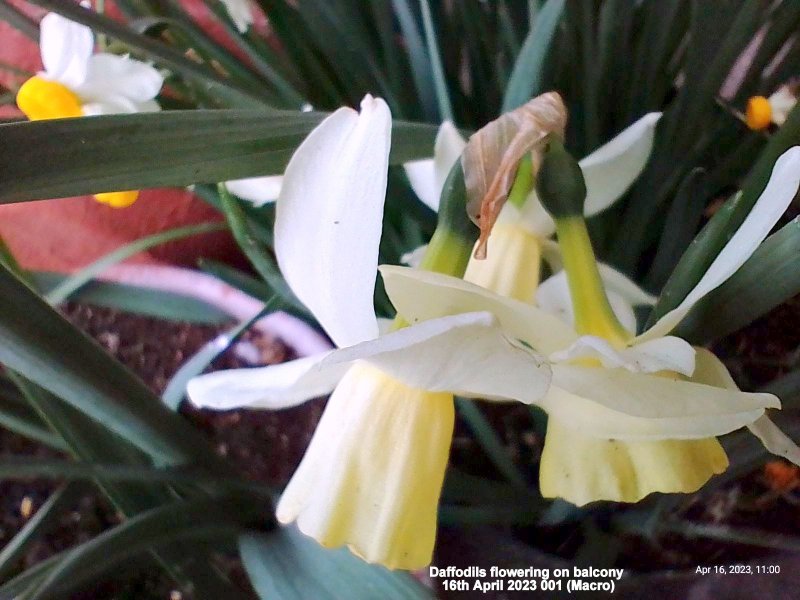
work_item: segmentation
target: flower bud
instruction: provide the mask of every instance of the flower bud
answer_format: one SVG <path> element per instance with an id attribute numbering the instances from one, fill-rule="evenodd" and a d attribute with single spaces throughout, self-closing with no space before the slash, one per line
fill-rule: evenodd
<path id="1" fill-rule="evenodd" d="M 587 191 L 582 171 L 578 163 L 564 147 L 560 139 L 554 136 L 549 141 L 546 149 L 537 175 L 536 188 L 539 199 L 547 211 L 556 219 L 573 216 L 582 216 Z"/>

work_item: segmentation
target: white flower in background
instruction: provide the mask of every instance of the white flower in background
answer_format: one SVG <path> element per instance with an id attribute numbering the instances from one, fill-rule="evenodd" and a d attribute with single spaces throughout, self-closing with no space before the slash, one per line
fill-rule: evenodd
<path id="1" fill-rule="evenodd" d="M 441 124 L 436 136 L 434 146 L 433 158 L 413 161 L 404 164 L 404 169 L 413 190 L 422 202 L 438 213 L 441 192 L 447 177 L 453 166 L 460 157 L 466 143 L 452 122 L 446 121 Z"/>
<path id="2" fill-rule="evenodd" d="M 490 238 L 490 249 L 486 259 L 470 261 L 464 278 L 501 294 L 528 302 L 532 301 L 539 282 L 539 266 L 543 257 L 555 272 L 562 267 L 557 243 L 550 239 L 555 232 L 555 225 L 532 190 L 521 207 L 509 202 L 504 205 Z M 587 187 L 585 216 L 593 216 L 607 209 L 623 195 L 641 173 L 652 151 L 656 125 L 662 113 L 649 113 L 638 120 L 611 140 L 580 161 Z M 444 181 L 466 145 L 465 141 L 451 124 L 445 122 L 437 135 L 433 159 L 405 164 L 406 172 L 413 189 L 424 203 L 436 210 Z M 403 257 L 403 262 L 415 267 L 425 250 L 418 249 Z M 606 266 L 601 272 L 618 282 L 622 276 Z M 655 297 L 637 295 L 635 303 L 653 304 Z"/>
<path id="3" fill-rule="evenodd" d="M 450 315 L 380 335 L 373 304 L 388 168 L 391 116 L 384 101 L 366 96 L 360 114 L 346 107 L 333 113 L 308 136 L 289 162 L 276 208 L 275 252 L 286 281 L 338 346 L 338 350 L 269 367 L 212 373 L 190 381 L 187 394 L 197 406 L 224 409 L 243 407 L 281 409 L 333 392 L 304 458 L 278 503 L 277 516 L 282 523 L 297 522 L 300 529 L 327 547 L 346 545 L 365 560 L 407 570 L 429 564 L 435 539 L 437 506 L 448 459 L 454 421 L 453 395 L 534 402 L 546 392 L 551 372 L 542 357 L 506 337 L 486 312 Z"/>
<path id="4" fill-rule="evenodd" d="M 612 332 L 608 335 L 582 335 L 540 309 L 452 277 L 400 267 L 381 267 L 386 290 L 398 311 L 409 323 L 420 323 L 457 312 L 488 311 L 496 317 L 506 336 L 521 340 L 536 351 L 548 356 L 553 370 L 552 384 L 544 398 L 536 402 L 549 413 L 548 428 L 540 469 L 540 483 L 543 496 L 564 498 L 579 505 L 598 500 L 637 501 L 652 492 L 691 492 L 703 485 L 710 477 L 728 467 L 727 457 L 715 437 L 747 425 L 769 450 L 800 464 L 800 451 L 765 415 L 765 408 L 779 408 L 779 399 L 769 394 L 746 394 L 738 391 L 721 362 L 708 351 L 691 347 L 686 341 L 668 334 L 701 298 L 727 280 L 754 252 L 792 201 L 800 181 L 800 146 L 788 150 L 776 163 L 770 181 L 744 222 L 685 300 L 636 338 L 625 332 Z M 572 310 L 565 277 L 560 276 L 548 285 L 549 309 L 570 322 Z M 587 306 L 597 320 L 602 320 L 602 310 Z M 595 323 L 599 332 L 605 323 Z"/>
<path id="5" fill-rule="evenodd" d="M 275 175 L 273 176 L 263 176 L 239 179 L 225 182 L 225 186 L 229 192 L 240 198 L 248 201 L 257 207 L 273 202 L 279 197 L 283 181 L 283 175 Z"/>
<path id="6" fill-rule="evenodd" d="M 106 53 L 93 54 L 94 41 L 91 29 L 67 19 L 55 13 L 49 13 L 40 22 L 40 49 L 44 70 L 24 83 L 17 94 L 17 106 L 31 120 L 37 120 L 111 114 L 156 111 L 160 109 L 155 100 L 163 84 L 163 78 L 157 70 L 148 64 L 129 58 Z M 97 200 L 115 207 L 129 206 L 137 199 L 138 191 L 96 194 Z"/>
<path id="7" fill-rule="evenodd" d="M 773 123 L 778 126 L 782 126 L 787 119 L 788 115 L 798 102 L 796 86 L 788 85 L 783 85 L 768 98 L 761 96 L 753 96 L 748 101 L 744 118 L 746 125 L 753 130 L 762 130 L 767 128 Z"/>
<path id="8" fill-rule="evenodd" d="M 233 21 L 240 33 L 245 33 L 254 21 L 249 0 L 220 0 L 226 9 L 232 21 Z"/>

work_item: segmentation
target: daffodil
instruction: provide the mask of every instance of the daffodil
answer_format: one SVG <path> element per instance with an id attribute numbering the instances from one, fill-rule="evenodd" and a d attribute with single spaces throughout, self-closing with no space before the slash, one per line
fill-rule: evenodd
<path id="1" fill-rule="evenodd" d="M 796 86 L 784 85 L 768 97 L 760 96 L 753 96 L 748 101 L 744 118 L 745 122 L 750 129 L 757 130 L 763 130 L 774 124 L 780 127 L 786 120 L 788 115 L 798 102 Z"/>
<path id="2" fill-rule="evenodd" d="M 776 163 L 769 182 L 745 221 L 683 301 L 638 337 L 618 321 L 606 297 L 581 212 L 582 207 L 557 215 L 555 220 L 566 270 L 560 284 L 567 283 L 575 322 L 571 326 L 541 309 L 456 278 L 400 267 L 381 267 L 385 287 L 399 313 L 412 324 L 460 312 L 487 311 L 495 316 L 503 333 L 548 356 L 552 366 L 552 383 L 545 397 L 535 402 L 549 412 L 548 428 L 540 469 L 540 483 L 543 496 L 564 498 L 579 505 L 598 500 L 635 502 L 652 492 L 691 492 L 728 466 L 727 457 L 715 437 L 747 425 L 770 451 L 800 462 L 800 450 L 765 417 L 765 408 L 779 408 L 779 400 L 770 394 L 751 394 L 738 391 L 721 362 L 705 349 L 697 349 L 669 333 L 702 297 L 723 283 L 750 257 L 791 202 L 800 181 L 800 146 L 787 151 Z"/>
<path id="3" fill-rule="evenodd" d="M 236 26 L 240 33 L 245 33 L 254 21 L 249 0 L 220 0 L 224 6 L 229 16 Z"/>
<path id="4" fill-rule="evenodd" d="M 94 41 L 91 29 L 67 19 L 55 13 L 49 13 L 40 22 L 40 50 L 44 70 L 26 81 L 17 92 L 17 106 L 31 120 L 53 119 L 121 113 L 158 111 L 159 107 L 155 100 L 164 80 L 156 69 L 140 61 L 107 53 L 93 53 Z M 114 207 L 125 207 L 136 201 L 138 190 L 95 194 L 96 200 Z"/>
<path id="5" fill-rule="evenodd" d="M 485 259 L 472 259 L 468 266 L 465 279 L 522 301 L 532 302 L 537 288 L 542 258 L 548 263 L 554 272 L 561 268 L 560 252 L 556 243 L 551 240 L 556 229 L 553 220 L 544 209 L 535 192 L 524 188 L 520 194 L 513 189 L 509 201 L 505 204 L 488 240 L 491 248 Z M 650 113 L 641 118 L 608 142 L 581 160 L 580 165 L 586 182 L 587 194 L 584 210 L 585 216 L 593 216 L 607 209 L 626 192 L 642 171 L 651 153 L 656 125 L 662 113 Z M 620 279 L 610 268 L 604 268 L 602 273 L 616 281 Z M 651 302 L 651 298 L 639 298 L 645 303 Z"/>
<path id="6" fill-rule="evenodd" d="M 244 407 L 274 409 L 288 407 L 333 391 L 305 456 L 278 503 L 277 516 L 282 523 L 296 522 L 301 530 L 327 547 L 346 545 L 365 560 L 403 569 L 419 568 L 430 562 L 435 537 L 437 506 L 448 458 L 454 422 L 453 395 L 533 402 L 546 393 L 551 371 L 542 356 L 503 334 L 490 314 L 482 312 L 449 315 L 380 335 L 373 305 L 390 144 L 391 114 L 383 100 L 365 97 L 360 114 L 350 109 L 338 109 L 309 135 L 288 164 L 276 208 L 275 250 L 280 268 L 292 290 L 307 305 L 339 350 L 263 368 L 212 373 L 192 380 L 187 389 L 193 404 L 219 409 Z"/>
<path id="7" fill-rule="evenodd" d="M 503 208 L 491 234 L 492 251 L 483 259 L 470 260 L 464 279 L 517 299 L 532 302 L 538 285 L 541 260 L 546 260 L 554 272 L 562 268 L 558 245 L 550 239 L 555 232 L 555 224 L 542 206 L 531 187 L 529 174 L 527 186 L 523 183 L 518 190 L 512 189 L 510 199 Z M 622 196 L 641 173 L 652 151 L 655 129 L 662 113 L 648 113 L 605 144 L 580 161 L 587 187 L 586 216 L 593 216 L 607 209 Z M 436 211 L 444 181 L 467 144 L 452 124 L 445 121 L 437 134 L 433 158 L 407 163 L 404 167 L 413 191 L 427 205 Z M 621 291 L 625 300 L 640 304 L 651 304 L 655 299 L 624 284 L 620 287 L 623 276 L 604 264 L 601 272 L 615 287 L 615 306 L 626 307 L 627 303 L 618 302 L 616 295 Z M 403 257 L 403 262 L 412 266 L 418 266 L 426 248 L 421 247 Z M 521 163 L 520 169 L 531 168 L 530 161 Z M 517 181 L 524 178 L 517 173 Z"/>
<path id="8" fill-rule="evenodd" d="M 423 203 L 438 213 L 441 193 L 446 179 L 456 161 L 460 159 L 463 150 L 467 143 L 452 122 L 446 121 L 441 124 L 436 136 L 433 151 L 433 158 L 411 161 L 403 165 L 404 169 L 412 189 Z"/>

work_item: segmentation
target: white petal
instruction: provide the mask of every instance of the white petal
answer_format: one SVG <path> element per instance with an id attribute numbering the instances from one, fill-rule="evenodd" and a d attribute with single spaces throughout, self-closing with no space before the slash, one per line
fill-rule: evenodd
<path id="1" fill-rule="evenodd" d="M 249 27 L 254 21 L 249 3 L 249 0 L 221 0 L 227 11 L 231 19 L 241 33 L 245 33 Z"/>
<path id="2" fill-rule="evenodd" d="M 188 382 L 187 391 L 189 399 L 195 406 L 220 410 L 241 408 L 281 409 L 298 405 L 310 399 L 329 394 L 335 387 L 349 367 L 345 364 L 332 364 L 323 369 L 318 364 L 331 353 L 327 351 L 322 353 L 267 367 L 219 371 L 193 378 Z"/>
<path id="3" fill-rule="evenodd" d="M 438 130 L 434 146 L 434 173 L 436 185 L 439 193 L 440 193 L 449 174 L 456 162 L 460 157 L 467 143 L 453 123 L 449 121 L 444 121 Z"/>
<path id="4" fill-rule="evenodd" d="M 755 421 L 765 413 L 762 408 L 742 411 L 730 410 L 723 414 L 683 416 L 652 418 L 632 416 L 609 408 L 593 400 L 573 394 L 552 383 L 544 398 L 537 403 L 562 425 L 582 434 L 602 439 L 613 439 L 631 441 L 643 441 L 691 439 L 702 439 L 731 432 Z"/>
<path id="5" fill-rule="evenodd" d="M 366 561 L 380 563 L 391 569 L 419 569 L 430 563 L 436 534 L 437 507 L 448 459 L 454 423 L 453 395 L 412 389 L 365 364 L 358 364 L 350 369 L 331 397 L 301 463 L 281 497 L 276 509 L 277 518 L 285 524 L 296 519 L 300 530 L 328 548 L 345 545 Z"/>
<path id="6" fill-rule="evenodd" d="M 598 266 L 601 278 L 603 282 L 605 289 L 616 293 L 633 306 L 644 305 L 653 305 L 657 301 L 657 297 L 647 292 L 641 288 L 632 280 L 609 265 L 601 262 Z"/>
<path id="7" fill-rule="evenodd" d="M 635 373 L 656 373 L 660 371 L 676 372 L 690 377 L 695 369 L 695 350 L 688 342 L 676 337 L 659 338 L 630 347 L 618 350 L 605 340 L 595 336 L 582 336 L 570 347 L 565 350 L 551 354 L 549 358 L 553 362 L 565 362 L 588 358 L 598 359 L 605 368 L 622 368 Z"/>
<path id="8" fill-rule="evenodd" d="M 785 434 L 765 415 L 747 427 L 758 438 L 769 452 L 782 457 L 797 465 L 800 465 L 800 448 Z"/>
<path id="9" fill-rule="evenodd" d="M 692 382 L 699 383 L 731 390 L 738 391 L 739 389 L 724 364 L 710 351 L 701 347 L 695 347 L 695 370 L 691 377 Z"/>
<path id="10" fill-rule="evenodd" d="M 384 101 L 367 95 L 362 102 L 360 114 L 350 108 L 341 108 L 324 120 L 299 147 L 286 168 L 283 185 L 276 209 L 275 232 L 275 252 L 284 277 L 299 299 L 304 302 L 337 345 L 348 346 L 377 336 L 373 299 L 387 179 L 392 114 Z"/>
<path id="11" fill-rule="evenodd" d="M 141 102 L 134 102 L 135 108 L 135 112 L 140 113 L 155 112 L 159 112 L 161 109 L 160 105 L 154 100 L 149 100 Z"/>
<path id="12" fill-rule="evenodd" d="M 554 366 L 553 382 L 545 397 L 539 404 L 563 426 L 589 436 L 609 440 L 641 441 L 702 439 L 727 433 L 751 424 L 763 416 L 765 407 L 776 406 L 777 398 L 767 394 L 743 394 L 736 389 L 728 390 L 720 388 L 730 377 L 722 364 L 707 350 L 698 347 L 693 383 L 652 375 L 632 374 L 620 369 L 609 369 Z M 568 381 L 577 375 L 582 381 Z"/>
<path id="13" fill-rule="evenodd" d="M 378 318 L 377 321 L 380 335 L 384 335 L 389 333 L 395 330 L 395 320 L 387 318 Z"/>
<path id="14" fill-rule="evenodd" d="M 444 121 L 439 128 L 435 141 L 433 160 L 427 159 L 408 162 L 403 165 L 412 188 L 419 198 L 434 211 L 438 211 L 441 192 L 452 167 L 459 158 L 465 146 L 466 142 L 451 121 Z"/>
<path id="15" fill-rule="evenodd" d="M 138 108 L 136 103 L 122 96 L 118 96 L 108 95 L 101 101 L 90 102 L 82 105 L 83 114 L 86 116 L 110 115 L 117 114 L 126 114 L 138 112 Z"/>
<path id="16" fill-rule="evenodd" d="M 541 244 L 542 257 L 549 267 L 552 273 L 556 273 L 563 269 L 563 262 L 560 249 L 557 242 L 547 239 L 540 240 Z"/>
<path id="17" fill-rule="evenodd" d="M 579 337 L 571 328 L 556 318 L 529 304 L 500 296 L 488 290 L 457 278 L 437 273 L 395 266 L 384 265 L 380 267 L 386 290 L 398 313 L 411 323 L 417 323 L 431 319 L 465 312 L 486 311 L 494 315 L 508 336 L 521 340 L 538 352 L 546 355 L 569 346 Z"/>
<path id="18" fill-rule="evenodd" d="M 605 210 L 625 193 L 645 167 L 652 150 L 656 125 L 662 113 L 649 113 L 628 127 L 611 140 L 587 156 L 579 162 L 584 174 L 587 190 L 584 212 L 588 217 Z"/>
<path id="19" fill-rule="evenodd" d="M 449 392 L 463 396 L 502 400 L 517 400 L 527 403 L 536 402 L 547 390 L 550 380 L 550 368 L 541 356 L 508 338 L 490 313 L 478 312 L 461 314 L 428 320 L 385 335 L 373 340 L 334 352 L 320 363 L 320 368 L 345 362 L 364 361 L 408 386 L 433 392 Z"/>
<path id="20" fill-rule="evenodd" d="M 774 395 L 762 393 L 747 393 L 653 375 L 634 373 L 621 369 L 609 369 L 560 364 L 553 366 L 553 384 L 573 394 L 589 399 L 610 409 L 633 416 L 652 419 L 713 416 L 780 407 L 780 402 Z"/>
<path id="21" fill-rule="evenodd" d="M 427 244 L 415 248 L 415 249 L 402 255 L 400 261 L 400 262 L 411 267 L 418 268 L 420 265 L 428 248 Z"/>
<path id="22" fill-rule="evenodd" d="M 776 125 L 780 126 L 784 124 L 789 114 L 798 101 L 796 95 L 792 93 L 791 88 L 787 85 L 783 85 L 769 97 L 769 103 L 772 110 L 772 120 Z"/>
<path id="23" fill-rule="evenodd" d="M 419 199 L 426 205 L 434 211 L 438 211 L 441 190 L 437 190 L 434 169 L 434 163 L 433 159 L 422 159 L 404 163 L 403 167 L 411 187 Z"/>
<path id="24" fill-rule="evenodd" d="M 225 183 L 227 190 L 240 198 L 250 201 L 256 206 L 260 206 L 275 201 L 278 197 L 281 190 L 283 179 L 281 175 L 272 176 L 254 177 L 228 181 Z"/>
<path id="25" fill-rule="evenodd" d="M 776 162 L 767 186 L 738 230 L 724 247 L 695 287 L 677 307 L 663 316 L 647 331 L 642 334 L 641 339 L 649 339 L 666 335 L 682 320 L 699 300 L 723 283 L 743 265 L 766 237 L 793 200 L 800 183 L 800 146 L 794 146 L 780 156 Z"/>
<path id="26" fill-rule="evenodd" d="M 539 308 L 571 326 L 574 325 L 574 314 L 566 272 L 562 271 L 544 281 L 539 287 L 536 294 L 536 303 Z M 637 325 L 635 314 L 631 305 L 625 298 L 613 291 L 608 290 L 607 295 L 612 310 L 619 321 L 628 331 L 635 333 Z"/>
<path id="27" fill-rule="evenodd" d="M 85 26 L 69 20 L 56 13 L 49 13 L 42 18 L 40 25 L 40 45 L 41 57 L 47 78 L 59 82 L 72 89 L 83 83 L 87 74 L 87 66 L 93 50 L 94 41 L 91 29 Z"/>
<path id="28" fill-rule="evenodd" d="M 636 366 L 636 371 L 646 373 L 655 373 L 661 371 L 666 371 L 679 373 L 689 377 L 694 373 L 696 352 L 692 345 L 680 338 L 672 336 L 666 336 L 634 345 L 622 351 L 623 356 Z"/>
<path id="29" fill-rule="evenodd" d="M 533 189 L 526 198 L 521 208 L 507 202 L 503 207 L 498 217 L 497 224 L 507 224 L 520 226 L 527 231 L 543 239 L 551 237 L 556 231 L 555 222 L 544 208 Z"/>
<path id="30" fill-rule="evenodd" d="M 88 62 L 88 68 L 85 79 L 74 91 L 83 99 L 93 102 L 102 102 L 110 96 L 114 97 L 121 96 L 135 103 L 145 102 L 151 100 L 157 96 L 163 84 L 163 76 L 153 67 L 140 61 L 126 57 L 105 53 L 100 53 L 91 57 Z"/>
<path id="31" fill-rule="evenodd" d="M 768 416 L 764 415 L 754 422 L 748 425 L 749 430 L 760 440 L 767 450 L 800 466 L 800 448 L 770 420 Z M 737 386 L 724 365 L 714 354 L 703 348 L 698 348 L 697 361 L 697 369 L 693 379 L 728 389 L 738 390 Z"/>

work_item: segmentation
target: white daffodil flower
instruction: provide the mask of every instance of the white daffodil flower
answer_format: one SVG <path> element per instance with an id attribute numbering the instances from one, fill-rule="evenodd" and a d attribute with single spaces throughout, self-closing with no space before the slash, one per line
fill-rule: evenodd
<path id="1" fill-rule="evenodd" d="M 561 263 L 558 245 L 550 239 L 555 232 L 555 224 L 532 191 L 520 208 L 509 201 L 504 205 L 490 238 L 491 247 L 486 259 L 471 259 L 464 278 L 504 295 L 531 303 L 539 283 L 539 264 L 543 257 L 555 272 L 561 269 Z M 580 161 L 587 187 L 585 216 L 593 216 L 608 208 L 626 192 L 644 168 L 652 150 L 656 125 L 662 113 L 649 113 L 638 120 L 607 143 Z M 437 135 L 433 158 L 406 164 L 406 172 L 413 189 L 424 203 L 436 210 L 444 181 L 466 145 L 465 141 L 451 123 L 444 123 Z M 402 262 L 417 267 L 425 250 L 423 246 L 403 256 Z M 652 303 L 655 299 L 649 296 L 641 303 Z M 609 275 L 610 267 L 602 272 Z"/>
<path id="2" fill-rule="evenodd" d="M 753 130 L 763 130 L 774 124 L 780 127 L 784 124 L 789 114 L 798 102 L 796 86 L 784 85 L 767 98 L 760 96 L 753 96 L 748 100 L 744 120 L 748 127 Z"/>
<path id="3" fill-rule="evenodd" d="M 163 78 L 157 70 L 148 64 L 129 58 L 106 53 L 93 54 L 94 40 L 91 29 L 50 12 L 40 22 L 40 49 L 44 70 L 24 83 L 17 94 L 17 105 L 30 120 L 53 119 L 97 115 L 156 111 L 161 110 L 155 100 L 163 84 Z M 115 207 L 127 206 L 133 203 L 138 195 L 137 191 L 96 194 L 97 200 Z"/>
<path id="4" fill-rule="evenodd" d="M 277 505 L 277 517 L 282 523 L 297 522 L 300 529 L 327 547 L 346 545 L 366 560 L 393 568 L 414 569 L 430 563 L 435 538 L 437 505 L 445 473 L 454 422 L 453 395 L 532 402 L 543 396 L 550 382 L 550 369 L 542 357 L 504 334 L 486 312 L 450 315 L 380 335 L 373 304 L 388 167 L 391 115 L 384 101 L 366 96 L 360 114 L 346 107 L 333 113 L 308 136 L 289 162 L 276 208 L 275 250 L 280 268 L 292 290 L 307 306 L 340 349 L 266 368 L 218 372 L 196 378 L 188 385 L 188 395 L 196 406 L 224 409 L 243 407 L 275 409 L 297 405 L 309 399 L 333 392 L 304 458 Z"/>
<path id="5" fill-rule="evenodd" d="M 404 164 L 404 169 L 410 184 L 413 190 L 422 202 L 438 213 L 441 193 L 446 179 L 453 166 L 460 157 L 466 142 L 452 122 L 446 121 L 441 124 L 435 139 L 433 158 L 413 161 Z"/>
<path id="6" fill-rule="evenodd" d="M 283 175 L 275 175 L 273 176 L 263 176 L 239 179 L 225 182 L 225 185 L 228 191 L 240 198 L 248 201 L 257 207 L 273 202 L 279 197 L 283 181 Z"/>
<path id="7" fill-rule="evenodd" d="M 249 0 L 220 0 L 224 6 L 228 14 L 240 33 L 245 33 L 254 21 Z"/>
<path id="8" fill-rule="evenodd" d="M 555 223 L 542 206 L 534 189 L 520 207 L 509 201 L 504 206 L 490 236 L 487 256 L 484 260 L 471 259 L 464 279 L 526 302 L 532 302 L 537 289 L 541 259 L 546 261 L 554 272 L 561 268 L 560 252 L 557 244 L 551 239 L 555 231 Z M 584 211 L 585 216 L 591 217 L 607 209 L 625 193 L 642 172 L 652 151 L 656 125 L 662 113 L 649 113 L 638 120 L 615 137 L 579 162 L 586 182 L 587 194 Z"/>
<path id="9" fill-rule="evenodd" d="M 549 413 L 548 428 L 540 469 L 540 483 L 543 496 L 564 498 L 579 505 L 598 500 L 635 502 L 652 492 L 692 492 L 728 466 L 727 457 L 715 437 L 747 425 L 770 451 L 800 463 L 800 450 L 765 417 L 766 408 L 779 408 L 779 399 L 769 394 L 746 394 L 738 391 L 720 361 L 709 352 L 668 334 L 701 298 L 727 280 L 756 250 L 791 202 L 800 184 L 800 146 L 783 153 L 776 163 L 769 182 L 745 221 L 685 299 L 640 336 L 621 342 L 613 337 L 580 335 L 565 322 L 536 307 L 452 277 L 400 267 L 381 267 L 385 287 L 399 314 L 413 324 L 460 312 L 487 311 L 495 316 L 503 333 L 548 356 L 553 368 L 552 384 L 544 398 L 537 403 Z M 571 315 L 565 304 L 557 314 Z M 565 296 L 556 289 L 550 299 Z M 554 288 L 561 286 L 563 280 L 555 280 Z"/>

